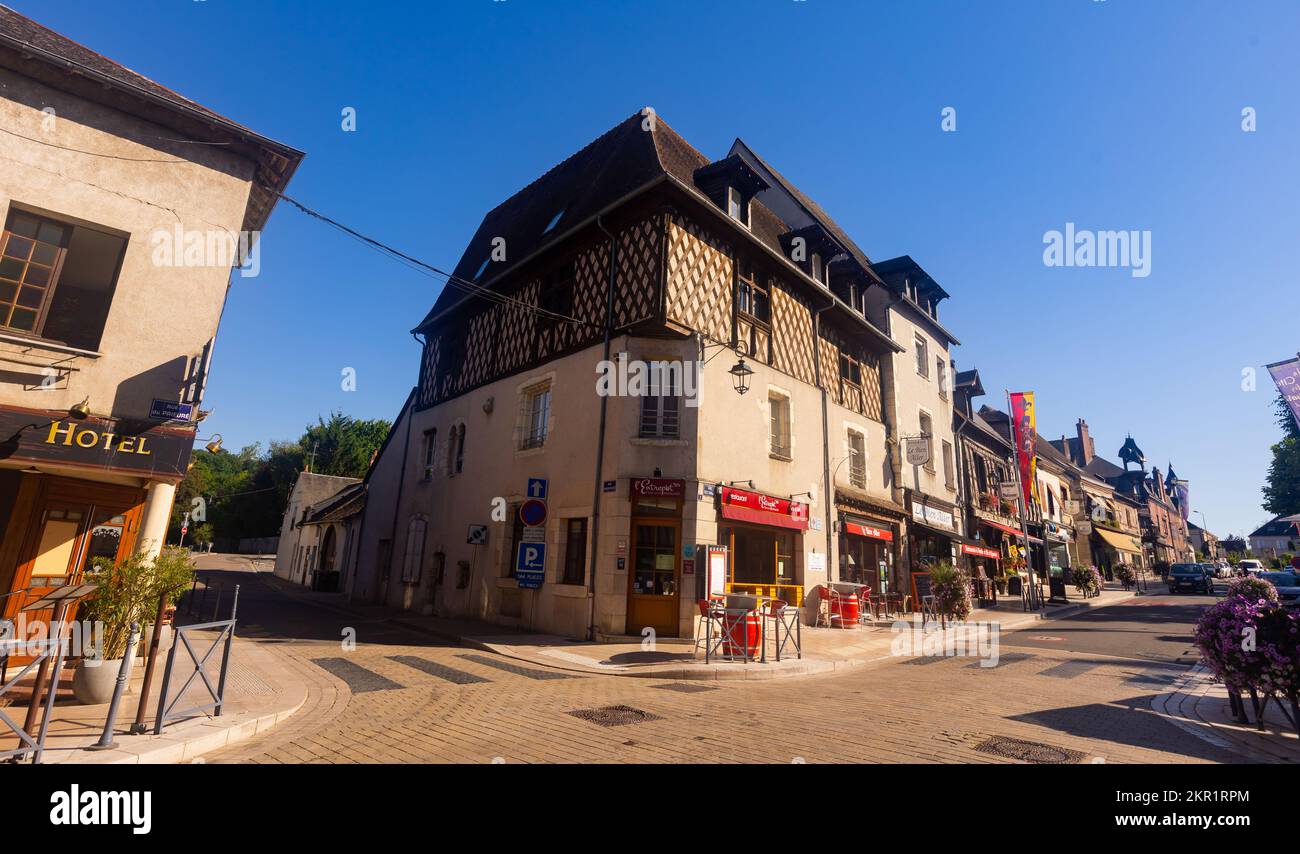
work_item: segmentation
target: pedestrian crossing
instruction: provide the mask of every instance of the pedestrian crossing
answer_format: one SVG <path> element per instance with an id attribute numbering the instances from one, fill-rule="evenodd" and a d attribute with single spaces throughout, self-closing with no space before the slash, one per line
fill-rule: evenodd
<path id="1" fill-rule="evenodd" d="M 400 681 L 401 676 L 389 670 L 387 675 L 377 670 L 386 662 L 392 662 L 447 683 L 463 686 L 509 681 L 511 676 L 537 681 L 579 678 L 571 674 L 523 666 L 509 661 L 476 654 L 463 654 L 456 657 L 469 663 L 470 667 L 460 668 L 419 655 L 389 655 L 380 660 L 347 658 L 337 656 L 312 658 L 311 662 L 343 681 L 354 695 L 413 687 Z M 492 670 L 492 675 L 481 672 L 474 672 L 474 665 Z"/>

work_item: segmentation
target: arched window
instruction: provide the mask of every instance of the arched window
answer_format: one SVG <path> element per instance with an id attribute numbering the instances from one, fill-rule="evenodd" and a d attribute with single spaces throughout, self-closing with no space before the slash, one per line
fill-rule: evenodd
<path id="1" fill-rule="evenodd" d="M 426 530 L 426 521 L 422 518 L 416 517 L 409 520 L 401 580 L 408 583 L 418 583 L 421 577 Z"/>

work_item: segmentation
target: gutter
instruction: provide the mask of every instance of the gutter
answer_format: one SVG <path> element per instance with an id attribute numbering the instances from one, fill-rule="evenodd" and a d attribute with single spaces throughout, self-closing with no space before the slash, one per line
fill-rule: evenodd
<path id="1" fill-rule="evenodd" d="M 607 424 L 608 395 L 601 395 L 592 504 L 592 520 L 591 545 L 588 563 L 588 580 L 589 612 L 588 641 L 597 639 L 596 608 L 596 581 L 598 565 L 600 521 L 600 512 L 602 497 L 603 462 Z M 608 363 L 610 356 L 613 321 L 617 255 L 618 242 L 616 236 L 605 228 L 601 215 L 596 217 L 596 225 L 610 240 L 606 317 L 603 344 L 603 360 Z"/>
<path id="2" fill-rule="evenodd" d="M 834 581 L 835 570 L 831 558 L 832 553 L 834 524 L 832 518 L 833 506 L 830 460 L 828 396 L 821 374 L 820 345 L 820 322 L 822 313 L 835 307 L 835 299 L 833 295 L 831 303 L 814 311 L 813 318 L 815 378 L 820 392 L 823 435 L 823 478 L 826 521 L 826 581 L 828 585 Z"/>

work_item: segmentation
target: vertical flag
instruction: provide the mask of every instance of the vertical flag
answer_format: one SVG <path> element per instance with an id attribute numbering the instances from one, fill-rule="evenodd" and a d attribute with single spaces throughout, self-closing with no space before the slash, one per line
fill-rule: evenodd
<path id="1" fill-rule="evenodd" d="M 1300 358 L 1272 364 L 1266 366 L 1279 390 L 1296 420 L 1298 428 L 1300 425 Z"/>
<path id="2" fill-rule="evenodd" d="M 1189 481 L 1181 479 L 1175 481 L 1175 493 L 1180 513 L 1184 522 L 1188 522 L 1190 513 L 1189 502 Z"/>
<path id="3" fill-rule="evenodd" d="M 1037 499 L 1036 459 L 1036 420 L 1034 398 L 1034 393 L 1030 392 L 1010 393 L 1011 409 L 1011 424 L 1026 508 Z"/>

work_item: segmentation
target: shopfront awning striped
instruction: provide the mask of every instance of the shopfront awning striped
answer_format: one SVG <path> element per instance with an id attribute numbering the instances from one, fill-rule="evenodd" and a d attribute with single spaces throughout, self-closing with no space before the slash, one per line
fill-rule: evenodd
<path id="1" fill-rule="evenodd" d="M 1116 532 L 1109 531 L 1101 528 L 1095 528 L 1096 533 L 1106 542 L 1114 548 L 1118 550 L 1140 555 L 1142 554 L 1142 549 L 1140 544 L 1134 537 Z"/>

